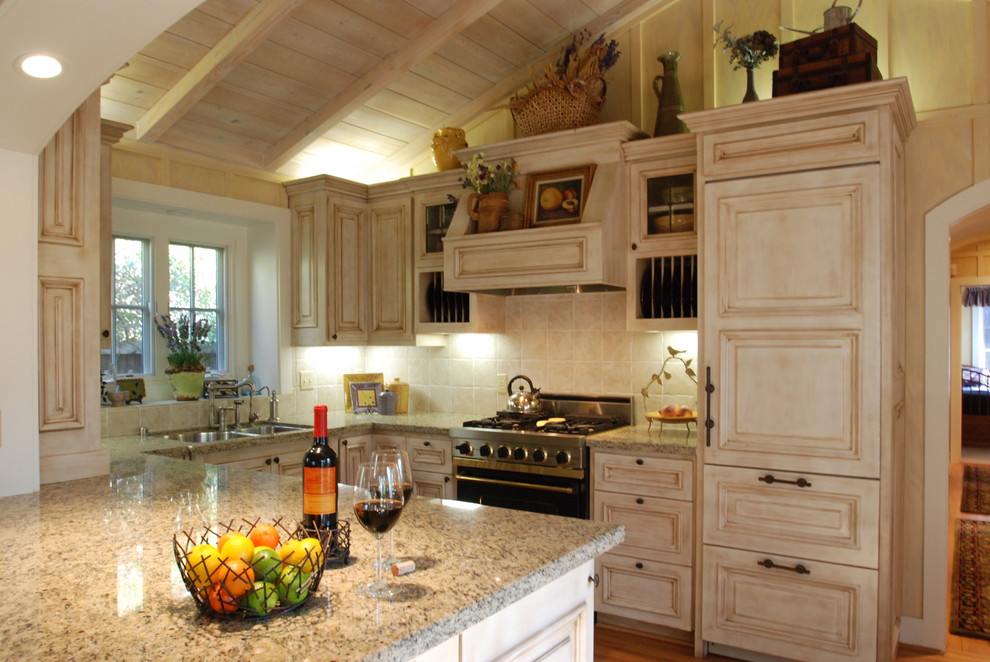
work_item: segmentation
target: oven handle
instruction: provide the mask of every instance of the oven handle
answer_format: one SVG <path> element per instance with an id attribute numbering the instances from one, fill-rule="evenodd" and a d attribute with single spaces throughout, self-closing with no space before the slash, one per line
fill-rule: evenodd
<path id="1" fill-rule="evenodd" d="M 471 476 L 457 475 L 454 480 L 482 483 L 486 484 L 525 488 L 536 490 L 566 494 L 574 494 L 575 490 L 571 487 L 551 486 L 534 484 L 516 481 L 510 481 Z"/>

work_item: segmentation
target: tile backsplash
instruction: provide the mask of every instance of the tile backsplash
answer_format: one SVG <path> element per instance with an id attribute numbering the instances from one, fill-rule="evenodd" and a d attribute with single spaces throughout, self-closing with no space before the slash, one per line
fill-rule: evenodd
<path id="1" fill-rule="evenodd" d="M 497 389 L 497 375 L 527 375 L 543 392 L 606 395 L 634 395 L 636 423 L 643 424 L 644 404 L 640 392 L 660 369 L 668 346 L 684 351 L 683 357 L 697 357 L 697 333 L 693 331 L 654 333 L 626 331 L 625 292 L 606 293 L 513 296 L 506 299 L 506 331 L 499 334 L 452 334 L 444 347 L 329 347 L 293 349 L 293 392 L 279 394 L 279 412 L 283 418 L 311 412 L 314 404 L 327 404 L 331 411 L 344 410 L 343 375 L 347 373 L 381 372 L 388 383 L 397 377 L 410 384 L 410 412 L 458 412 L 486 416 L 505 408 L 509 393 Z M 206 426 L 206 403 L 169 403 L 103 409 L 104 434 L 132 434 L 143 426 L 153 431 Z M 679 364 L 670 364 L 662 400 L 658 385 L 650 386 L 649 411 L 667 404 L 682 404 L 697 409 L 698 388 Z M 299 372 L 314 371 L 315 389 L 299 390 Z M 263 418 L 268 416 L 268 397 L 254 398 L 254 408 Z M 243 403 L 242 420 L 246 420 L 247 402 Z"/>

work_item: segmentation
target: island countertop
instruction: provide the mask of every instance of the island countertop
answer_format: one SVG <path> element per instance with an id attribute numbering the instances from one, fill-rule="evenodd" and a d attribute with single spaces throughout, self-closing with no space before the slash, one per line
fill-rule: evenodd
<path id="1" fill-rule="evenodd" d="M 374 540 L 352 517 L 350 488 L 341 487 L 340 513 L 351 522 L 351 560 L 345 567 L 328 569 L 315 596 L 294 612 L 267 619 L 229 621 L 201 614 L 184 587 L 173 558 L 171 539 L 177 531 L 199 530 L 222 521 L 297 519 L 301 506 L 301 479 L 241 470 L 143 453 L 132 443 L 117 443 L 110 475 L 42 486 L 39 492 L 0 499 L 0 529 L 8 562 L 4 578 L 4 598 L 0 605 L 0 633 L 8 659 L 48 654 L 59 660 L 209 659 L 231 654 L 258 659 L 409 660 L 622 542 L 622 527 L 435 499 L 413 499 L 395 528 L 396 554 L 416 560 L 417 571 L 393 580 L 403 588 L 399 599 L 388 602 L 357 596 L 356 586 L 373 578 Z"/>

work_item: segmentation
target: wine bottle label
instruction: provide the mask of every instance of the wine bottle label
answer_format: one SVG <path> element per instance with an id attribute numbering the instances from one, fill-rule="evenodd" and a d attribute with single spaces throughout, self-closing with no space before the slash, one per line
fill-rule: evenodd
<path id="1" fill-rule="evenodd" d="M 303 513 L 313 515 L 332 514 L 337 512 L 337 484 L 336 467 L 322 468 L 315 468 L 305 467 L 303 473 Z"/>

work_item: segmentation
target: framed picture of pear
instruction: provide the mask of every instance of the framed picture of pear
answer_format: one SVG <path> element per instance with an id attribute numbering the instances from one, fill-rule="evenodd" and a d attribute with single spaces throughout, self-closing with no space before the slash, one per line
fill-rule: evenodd
<path id="1" fill-rule="evenodd" d="M 526 188 L 526 204 L 525 227 L 538 227 L 563 224 L 580 223 L 595 169 L 594 163 L 586 166 L 564 170 L 550 171 L 528 174 Z"/>

